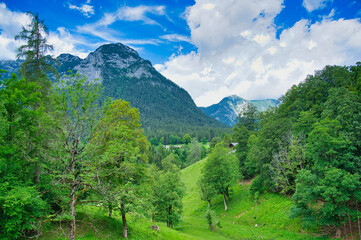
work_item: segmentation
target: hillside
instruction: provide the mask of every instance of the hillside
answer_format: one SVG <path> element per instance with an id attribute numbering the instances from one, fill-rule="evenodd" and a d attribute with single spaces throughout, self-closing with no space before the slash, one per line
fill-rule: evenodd
<path id="1" fill-rule="evenodd" d="M 104 96 L 129 101 L 131 105 L 139 109 L 142 123 L 145 130 L 148 135 L 155 135 L 164 136 L 171 133 L 182 135 L 196 131 L 210 132 L 211 127 L 214 135 L 218 128 L 220 132 L 227 127 L 226 126 L 211 118 L 198 109 L 188 92 L 171 81 L 167 79 L 156 70 L 149 61 L 141 58 L 137 52 L 133 49 L 120 43 L 103 45 L 90 54 L 84 59 L 68 54 L 61 54 L 57 59 L 60 64 L 59 71 L 63 75 L 69 70 L 86 76 L 90 80 L 100 79 L 104 87 Z M 13 61 L 0 61 L 0 69 L 8 70 L 8 72 L 17 72 L 20 63 Z"/>
<path id="2" fill-rule="evenodd" d="M 257 100 L 246 100 L 236 95 L 233 95 L 222 99 L 219 103 L 215 104 L 208 107 L 200 107 L 201 110 L 209 116 L 229 126 L 233 126 L 236 124 L 236 120 L 243 107 L 248 103 L 255 105 L 258 111 L 264 111 L 273 106 L 277 106 L 279 104 L 277 100 L 273 99 Z"/>
<path id="3" fill-rule="evenodd" d="M 183 224 L 176 229 L 181 232 L 196 236 L 200 239 L 288 239 L 297 239 L 301 240 L 308 239 L 322 239 L 310 235 L 300 234 L 301 230 L 301 223 L 299 219 L 290 219 L 289 215 L 292 202 L 289 198 L 276 194 L 269 193 L 263 194 L 258 202 L 251 200 L 249 194 L 249 185 L 243 183 L 239 184 L 235 184 L 231 193 L 231 200 L 228 205 L 229 209 L 225 213 L 224 209 L 223 200 L 220 195 L 216 200 L 212 201 L 212 209 L 216 211 L 221 223 L 221 229 L 216 230 L 216 232 L 211 232 L 208 227 L 204 217 L 205 210 L 207 209 L 207 203 L 200 199 L 197 184 L 202 169 L 206 162 L 206 158 L 182 170 L 182 180 L 186 186 L 186 195 L 183 199 L 184 207 L 184 211 Z"/>
<path id="4" fill-rule="evenodd" d="M 206 160 L 202 160 L 181 171 L 181 178 L 186 187 L 186 195 L 183 199 L 183 216 L 182 223 L 172 229 L 167 228 L 165 224 L 157 222 L 155 224 L 160 226 L 160 232 L 155 232 L 149 229 L 152 224 L 151 219 L 138 219 L 131 216 L 128 221 L 129 225 L 129 239 L 157 239 L 162 240 L 175 239 L 184 240 L 193 239 L 198 240 L 245 239 L 282 239 L 286 240 L 293 239 L 297 240 L 318 239 L 326 239 L 304 234 L 300 234 L 301 230 L 301 224 L 299 219 L 289 219 L 289 209 L 292 204 L 290 199 L 277 194 L 265 193 L 258 202 L 252 201 L 249 196 L 248 185 L 244 183 L 234 185 L 229 203 L 229 210 L 225 213 L 221 196 L 212 202 L 212 209 L 216 211 L 222 227 L 214 232 L 210 231 L 204 216 L 207 205 L 204 201 L 200 200 L 197 184 L 196 184 Z M 114 212 L 113 218 L 109 218 L 105 209 L 87 206 L 89 207 L 78 207 L 77 214 L 79 221 L 77 236 L 83 240 L 104 239 L 119 239 L 121 235 L 121 216 L 118 212 Z M 48 223 L 45 228 L 45 235 L 40 239 L 63 239 L 67 231 L 66 227 L 60 228 L 60 224 L 54 223 Z"/>

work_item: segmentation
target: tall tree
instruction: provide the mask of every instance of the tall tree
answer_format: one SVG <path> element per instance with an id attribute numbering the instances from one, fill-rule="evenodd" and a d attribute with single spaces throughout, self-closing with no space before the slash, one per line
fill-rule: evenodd
<path id="1" fill-rule="evenodd" d="M 62 114 L 64 126 L 62 138 L 60 140 L 63 144 L 63 148 L 59 150 L 59 162 L 56 169 L 53 170 L 54 176 L 65 187 L 69 190 L 69 207 L 71 219 L 71 229 L 69 239 L 75 240 L 76 229 L 75 207 L 78 203 L 79 196 L 92 186 L 88 184 L 91 176 L 90 170 L 89 157 L 87 154 L 89 143 L 94 136 L 98 121 L 101 113 L 98 100 L 101 94 L 100 90 L 101 86 L 95 84 L 87 81 L 86 77 L 78 75 L 70 75 L 65 77 L 58 85 L 58 90 L 60 101 L 60 111 Z"/>
<path id="2" fill-rule="evenodd" d="M 39 19 L 38 14 L 34 14 L 30 12 L 27 13 L 31 19 L 31 23 L 27 27 L 22 26 L 22 31 L 14 38 L 17 40 L 21 40 L 26 43 L 18 48 L 18 59 L 25 59 L 24 63 L 21 66 L 21 74 L 29 81 L 33 81 L 38 82 L 42 89 L 43 94 L 46 95 L 51 87 L 51 82 L 46 75 L 49 71 L 57 75 L 57 71 L 51 64 L 46 62 L 46 55 L 48 51 L 53 50 L 53 46 L 47 43 L 46 35 L 48 34 L 48 30 L 46 25 L 44 24 L 44 20 Z"/>
<path id="3" fill-rule="evenodd" d="M 223 195 L 225 210 L 228 210 L 226 199 L 226 197 L 229 198 L 229 188 L 236 180 L 239 177 L 237 160 L 235 156 L 228 151 L 230 150 L 222 146 L 222 143 L 218 143 L 208 158 L 203 170 L 200 183 L 201 183 L 200 187 L 207 190 L 207 195 L 214 190 L 217 194 L 221 194 Z"/>
<path id="4" fill-rule="evenodd" d="M 157 173 L 154 177 L 153 198 L 154 214 L 154 218 L 161 221 L 166 222 L 169 228 L 173 228 L 174 224 L 178 223 L 180 220 L 183 208 L 182 198 L 185 192 L 183 183 L 180 179 L 180 173 L 178 168 L 173 163 L 172 167 L 168 160 L 166 163 L 168 167 L 164 166 L 165 170 Z"/>
<path id="5" fill-rule="evenodd" d="M 26 44 L 19 46 L 17 58 L 26 60 L 22 63 L 20 72 L 22 77 L 23 77 L 29 82 L 36 82 L 40 87 L 36 91 L 40 92 L 41 96 L 36 104 L 36 108 L 40 107 L 44 104 L 46 112 L 49 112 L 50 104 L 51 100 L 50 96 L 52 91 L 52 85 L 50 80 L 47 75 L 51 71 L 55 76 L 59 75 L 54 67 L 46 61 L 46 55 L 48 51 L 53 49 L 53 47 L 47 43 L 46 35 L 48 34 L 48 31 L 44 21 L 39 19 L 38 14 L 34 14 L 30 12 L 27 13 L 31 20 L 30 24 L 26 27 L 22 26 L 22 31 L 14 39 L 23 41 Z M 36 156 L 36 161 L 34 161 L 35 169 L 35 181 L 38 185 L 40 182 L 40 176 L 42 161 L 43 161 L 41 148 L 47 148 L 48 141 L 44 139 L 46 134 L 44 130 L 48 127 L 42 124 L 45 122 L 38 121 L 35 125 L 39 131 L 37 133 L 35 138 L 43 140 L 31 143 L 33 149 Z"/>
<path id="6" fill-rule="evenodd" d="M 135 213 L 142 214 L 146 208 L 146 200 L 149 196 L 145 188 L 147 180 L 145 165 L 147 159 L 146 152 L 149 144 L 145 137 L 141 128 L 138 109 L 132 108 L 128 102 L 120 100 L 116 100 L 107 107 L 97 127 L 94 137 L 91 141 L 91 150 L 90 155 L 95 156 L 90 164 L 94 167 L 93 173 L 94 185 L 102 195 L 105 200 L 105 205 L 108 205 L 110 214 L 113 208 L 118 208 L 121 212 L 123 223 L 123 234 L 124 239 L 128 237 L 127 230 L 126 214 L 130 212 Z"/>

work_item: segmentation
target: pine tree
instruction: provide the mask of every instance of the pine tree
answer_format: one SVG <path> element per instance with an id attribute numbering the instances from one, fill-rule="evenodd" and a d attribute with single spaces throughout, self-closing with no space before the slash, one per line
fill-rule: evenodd
<path id="1" fill-rule="evenodd" d="M 51 64 L 46 62 L 46 55 L 48 51 L 53 50 L 53 46 L 48 44 L 47 41 L 46 35 L 48 35 L 48 29 L 43 20 L 39 19 L 38 13 L 34 14 L 28 11 L 27 15 L 28 14 L 31 19 L 31 23 L 26 27 L 22 26 L 22 31 L 14 38 L 17 40 L 21 40 L 26 42 L 25 44 L 20 46 L 18 49 L 17 59 L 25 59 L 24 63 L 21 66 L 20 74 L 28 80 L 26 81 L 34 81 L 41 85 L 43 94 L 46 95 L 51 87 L 51 82 L 46 75 L 48 72 L 52 72 L 53 74 L 57 75 L 57 71 Z"/>

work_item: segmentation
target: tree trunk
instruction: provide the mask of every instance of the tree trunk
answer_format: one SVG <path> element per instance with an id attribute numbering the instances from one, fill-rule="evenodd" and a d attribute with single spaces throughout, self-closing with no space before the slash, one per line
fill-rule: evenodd
<path id="1" fill-rule="evenodd" d="M 155 214 L 152 214 L 152 221 L 154 224 L 155 220 Z"/>
<path id="2" fill-rule="evenodd" d="M 71 182 L 70 185 L 70 207 L 71 223 L 71 227 L 69 239 L 71 240 L 75 240 L 76 230 L 75 212 L 76 198 L 75 192 L 76 184 L 75 182 Z M 71 174 L 74 178 L 75 180 L 75 163 L 76 159 L 75 158 L 75 153 L 74 150 L 71 154 L 71 158 L 70 171 Z"/>
<path id="3" fill-rule="evenodd" d="M 40 182 L 40 168 L 38 162 L 35 162 L 35 184 L 39 184 Z"/>
<path id="4" fill-rule="evenodd" d="M 341 228 L 337 228 L 336 232 L 336 236 L 334 237 L 338 238 L 341 238 L 342 234 Z"/>
<path id="5" fill-rule="evenodd" d="M 208 200 L 208 208 L 212 207 L 211 206 L 211 202 L 212 201 Z"/>
<path id="6" fill-rule="evenodd" d="M 168 210 L 169 220 L 171 215 L 172 206 L 169 206 Z M 172 223 L 170 220 L 168 226 L 170 228 L 172 228 Z"/>
<path id="7" fill-rule="evenodd" d="M 225 209 L 226 211 L 228 209 L 227 206 L 225 195 L 224 191 L 223 193 L 223 197 Z"/>
<path id="8" fill-rule="evenodd" d="M 123 228 L 122 237 L 127 239 L 128 238 L 127 233 L 127 224 L 126 220 L 125 211 L 124 206 L 125 208 L 123 201 L 121 204 L 121 212 L 122 216 Z"/>
<path id="9" fill-rule="evenodd" d="M 113 210 L 112 205 L 110 202 L 108 206 L 109 213 L 109 217 L 112 217 L 112 212 Z"/>
<path id="10" fill-rule="evenodd" d="M 228 200 L 230 200 L 229 192 L 229 188 L 227 186 L 226 191 L 226 195 Z"/>
<path id="11" fill-rule="evenodd" d="M 75 183 L 71 183 L 70 196 L 70 207 L 71 223 L 71 227 L 69 239 L 71 240 L 75 240 L 76 229 L 75 216 L 75 201 L 76 203 L 75 194 Z"/>

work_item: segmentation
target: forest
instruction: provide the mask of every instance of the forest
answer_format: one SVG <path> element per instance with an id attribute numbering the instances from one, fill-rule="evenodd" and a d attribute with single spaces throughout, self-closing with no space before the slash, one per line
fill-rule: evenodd
<path id="1" fill-rule="evenodd" d="M 360 185 L 360 151 L 361 103 L 360 99 L 361 81 L 361 62 L 354 66 L 327 66 L 322 70 L 316 71 L 314 75 L 310 75 L 298 85 L 293 87 L 279 100 L 283 103 L 277 108 L 271 109 L 264 113 L 257 114 L 254 107 L 250 106 L 246 108 L 242 117 L 234 128 L 234 137 L 239 143 L 236 147 L 241 171 L 244 177 L 249 178 L 256 176 L 253 180 L 250 190 L 256 199 L 265 191 L 272 191 L 291 196 L 294 203 L 291 216 L 301 216 L 304 227 L 319 226 L 325 231 L 339 237 L 346 231 L 360 233 L 359 217 Z"/>
<path id="2" fill-rule="evenodd" d="M 59 77 L 55 68 L 45 61 L 45 54 L 50 48 L 43 33 L 47 33 L 47 28 L 37 15 L 32 15 L 31 28 L 25 28 L 15 37 L 26 42 L 18 49 L 18 57 L 23 59 L 19 77 L 13 72 L 10 78 L 0 78 L 0 234 L 2 239 L 41 238 L 51 226 L 64 228 L 62 238 L 77 239 L 77 226 L 86 224 L 77 215 L 79 208 L 84 206 L 101 209 L 110 218 L 118 214 L 122 220 L 121 237 L 128 238 L 128 219 L 150 219 L 154 222 L 163 222 L 170 230 L 185 221 L 182 217 L 187 196 L 184 175 L 189 169 L 202 165 L 199 178 L 187 185 L 196 185 L 195 195 L 206 204 L 202 217 L 207 223 L 208 232 L 221 231 L 220 219 L 224 213 L 219 211 L 220 201 L 225 213 L 233 208 L 239 186 L 244 181 L 251 181 L 249 188 L 249 197 L 257 205 L 265 194 L 272 193 L 286 196 L 292 199 L 289 218 L 299 218 L 304 229 L 340 238 L 347 236 L 355 237 L 360 236 L 361 164 L 361 63 L 351 66 L 327 66 L 293 87 L 281 97 L 279 106 L 261 113 L 251 104 L 246 105 L 240 114 L 231 133 L 227 129 L 210 141 L 202 134 L 169 135 L 159 138 L 145 135 L 141 126 L 139 111 L 124 100 L 102 99 L 103 88 L 100 83 L 87 81 L 86 77 L 72 73 Z M 59 79 L 53 83 L 49 76 L 50 72 Z M 229 143 L 238 143 L 233 149 L 229 149 Z M 165 146 L 166 142 L 175 146 Z"/>

